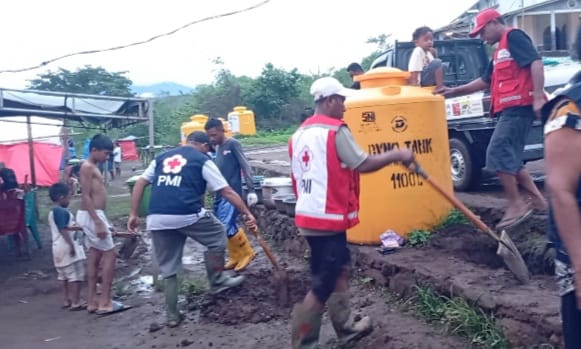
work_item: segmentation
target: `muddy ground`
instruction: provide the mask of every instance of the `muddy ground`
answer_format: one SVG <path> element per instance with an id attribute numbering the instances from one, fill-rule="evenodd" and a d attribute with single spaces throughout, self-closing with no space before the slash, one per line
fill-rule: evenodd
<path id="1" fill-rule="evenodd" d="M 35 251 L 32 261 L 14 263 L 2 257 L 0 292 L 0 309 L 2 348 L 170 348 L 179 347 L 206 348 L 290 348 L 289 318 L 290 307 L 282 308 L 278 306 L 268 262 L 261 252 L 246 273 L 247 279 L 243 287 L 217 296 L 199 295 L 192 297 L 182 296 L 182 307 L 187 310 L 187 321 L 177 329 L 164 328 L 151 332 L 164 322 L 162 293 L 152 290 L 149 246 L 141 246 L 133 260 L 118 263 L 119 279 L 115 287 L 119 299 L 136 307 L 123 313 L 102 318 L 83 312 L 72 312 L 60 309 L 61 291 L 45 251 Z M 352 305 L 358 314 L 370 314 L 375 320 L 375 331 L 353 348 L 470 348 L 469 343 L 463 339 L 445 335 L 442 329 L 428 325 L 382 293 L 376 292 L 363 285 L 354 284 Z M 306 262 L 279 253 L 289 271 L 289 285 L 293 302 L 299 301 L 307 290 L 309 282 Z M 200 260 L 202 248 L 192 242 L 187 248 L 185 281 L 199 283 L 204 277 Z M 322 348 L 336 348 L 336 343 L 329 321 L 325 317 L 321 338 Z"/>
<path id="2" fill-rule="evenodd" d="M 89 314 L 84 311 L 76 312 L 61 309 L 62 292 L 53 267 L 50 246 L 50 233 L 46 224 L 40 224 L 40 229 L 45 248 L 31 250 L 31 260 L 16 260 L 8 250 L 5 236 L 0 239 L 0 347 L 8 349 L 51 348 L 67 349 L 80 348 L 171 348 L 180 347 L 203 348 L 290 348 L 289 307 L 281 308 L 277 305 L 269 262 L 256 245 L 257 257 L 244 275 L 248 278 L 242 287 L 212 298 L 199 292 L 204 288 L 204 268 L 202 260 L 202 247 L 192 242 L 188 243 L 184 256 L 184 273 L 181 277 L 195 295 L 182 295 L 180 303 L 187 315 L 186 321 L 176 329 L 164 328 L 163 294 L 154 290 L 149 239 L 140 245 L 131 260 L 117 260 L 117 276 L 114 288 L 117 299 L 135 307 L 122 313 L 104 317 Z M 444 329 L 427 324 L 412 313 L 390 294 L 360 282 L 361 274 L 355 273 L 352 295 L 352 307 L 357 314 L 368 314 L 374 319 L 375 331 L 352 348 L 433 348 L 471 348 L 467 340 L 445 334 Z M 309 285 L 307 261 L 299 255 L 279 251 L 278 255 L 289 273 L 291 298 L 294 303 L 302 298 Z M 325 316 L 321 333 L 322 348 L 337 348 L 332 327 Z M 128 197 L 124 181 L 112 182 L 111 196 Z M 123 228 L 126 217 L 114 219 L 116 226 Z"/>

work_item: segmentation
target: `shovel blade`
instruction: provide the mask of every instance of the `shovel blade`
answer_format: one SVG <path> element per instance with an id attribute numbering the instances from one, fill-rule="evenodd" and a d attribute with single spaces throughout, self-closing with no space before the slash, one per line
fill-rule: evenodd
<path id="1" fill-rule="evenodd" d="M 514 274 L 518 281 L 523 284 L 527 284 L 530 280 L 530 274 L 522 256 L 508 234 L 504 229 L 500 235 L 498 248 L 497 253 L 503 260 L 508 269 Z"/>

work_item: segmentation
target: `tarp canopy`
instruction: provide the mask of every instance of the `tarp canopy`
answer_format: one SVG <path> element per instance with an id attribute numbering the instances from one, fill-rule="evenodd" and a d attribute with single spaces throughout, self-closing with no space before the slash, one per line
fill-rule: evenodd
<path id="1" fill-rule="evenodd" d="M 59 181 L 59 169 L 62 157 L 63 148 L 59 145 L 49 143 L 33 142 L 34 160 L 34 165 L 36 181 L 36 185 L 41 186 L 49 186 Z M 7 145 L 0 144 L 0 161 L 5 162 L 6 166 L 15 171 L 18 183 L 23 184 L 26 178 L 28 183 L 32 183 L 32 176 L 30 162 L 30 149 L 28 143 L 16 143 Z"/>
<path id="2" fill-rule="evenodd" d="M 119 142 L 121 149 L 122 160 L 125 161 L 135 161 L 139 160 L 139 157 L 137 148 L 135 142 L 132 140 L 120 139 Z"/>
<path id="3" fill-rule="evenodd" d="M 62 158 L 62 149 L 59 139 L 54 138 L 60 134 L 60 128 L 66 121 L 89 122 L 97 124 L 99 128 L 119 128 L 141 122 L 150 122 L 150 127 L 153 128 L 153 107 L 147 99 L 131 97 L 118 97 L 30 90 L 19 90 L 0 88 L 0 120 L 16 116 L 30 116 L 24 123 L 15 122 L 11 123 L 24 125 L 25 131 L 27 124 L 36 125 L 41 127 L 32 126 L 32 142 L 28 138 L 28 131 L 23 135 L 20 131 L 12 133 L 8 126 L 9 122 L 5 122 L 0 125 L 0 134 L 6 142 L 3 146 L 1 142 L 0 161 L 4 161 L 8 166 L 14 169 L 20 182 L 29 174 L 32 185 L 50 185 L 58 180 L 58 172 Z M 37 121 L 33 116 L 55 119 L 59 122 L 53 123 L 47 120 Z M 33 155 L 34 161 L 30 161 L 31 148 Z M 53 132 L 54 127 L 59 128 L 58 132 Z M 39 137 L 39 141 L 34 141 L 34 137 Z M 38 134 L 44 132 L 51 134 Z"/>
<path id="4" fill-rule="evenodd" d="M 33 142 L 34 160 L 36 184 L 42 186 L 49 186 L 59 181 L 59 169 L 61 161 L 63 149 L 61 145 L 60 132 L 63 125 L 63 120 L 50 119 L 38 117 L 30 117 Z M 30 184 L 32 179 L 30 165 L 30 150 L 28 142 L 27 117 L 7 117 L 5 118 L 0 118 L 0 161 L 5 163 L 7 167 L 15 171 L 16 176 L 19 183 L 24 183 L 27 176 Z"/>
<path id="5" fill-rule="evenodd" d="M 30 118 L 32 134 L 32 137 L 35 142 L 39 142 L 50 143 L 59 145 L 61 144 L 60 137 L 61 130 L 63 125 L 63 121 L 58 119 L 52 119 L 33 116 Z M 0 118 L 0 144 L 6 144 L 26 142 L 28 141 L 27 118 L 24 116 L 17 116 L 15 117 L 10 117 Z"/>
<path id="6" fill-rule="evenodd" d="M 95 123 L 105 127 L 123 127 L 134 123 L 148 120 L 147 114 L 150 107 L 148 100 L 142 98 L 126 97 L 118 97 L 65 93 L 29 90 L 17 90 L 0 88 L 0 117 L 26 115 L 31 115 Z"/>

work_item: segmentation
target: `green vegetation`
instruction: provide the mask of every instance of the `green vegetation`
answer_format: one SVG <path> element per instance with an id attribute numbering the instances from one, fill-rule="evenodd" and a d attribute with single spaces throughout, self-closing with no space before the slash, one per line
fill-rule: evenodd
<path id="1" fill-rule="evenodd" d="M 257 146 L 280 145 L 286 145 L 289 139 L 297 128 L 290 127 L 289 128 L 271 131 L 258 131 L 256 136 L 237 137 L 244 146 Z"/>
<path id="2" fill-rule="evenodd" d="M 438 229 L 442 229 L 446 227 L 451 225 L 462 224 L 468 224 L 470 223 L 466 217 L 463 213 L 456 209 L 452 209 L 449 213 L 447 217 L 435 228 Z"/>
<path id="3" fill-rule="evenodd" d="M 495 349 L 501 349 L 508 348 L 508 342 L 505 336 L 497 325 L 493 314 L 489 314 L 476 307 L 471 306 L 463 298 L 455 297 L 448 298 L 437 294 L 430 288 L 423 286 L 416 286 L 417 295 L 408 302 L 416 312 L 429 322 L 443 325 L 446 330 L 449 334 L 455 335 L 467 338 L 475 345 Z"/>
<path id="4" fill-rule="evenodd" d="M 413 247 L 424 247 L 428 245 L 431 237 L 431 232 L 423 230 L 417 230 L 413 231 L 409 234 L 408 243 Z"/>

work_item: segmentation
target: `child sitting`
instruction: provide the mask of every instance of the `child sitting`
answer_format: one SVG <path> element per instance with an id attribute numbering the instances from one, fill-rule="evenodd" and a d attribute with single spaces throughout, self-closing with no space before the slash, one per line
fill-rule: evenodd
<path id="1" fill-rule="evenodd" d="M 411 73 L 409 80 L 410 85 L 415 86 L 435 86 L 438 88 L 443 86 L 443 75 L 442 60 L 435 58 L 437 54 L 433 46 L 433 31 L 428 27 L 424 26 L 416 29 L 413 34 L 413 40 L 416 46 L 411 55 L 407 70 Z"/>
<path id="2" fill-rule="evenodd" d="M 82 228 L 74 226 L 73 217 L 72 213 L 67 208 L 70 201 L 70 193 L 69 186 L 64 183 L 56 183 L 49 188 L 49 195 L 55 205 L 49 213 L 48 220 L 51 229 L 52 237 L 52 244 L 53 260 L 58 276 L 58 280 L 63 281 L 64 297 L 64 303 L 63 308 L 68 308 L 72 311 L 77 311 L 85 308 L 80 298 L 81 283 L 85 280 L 85 262 L 86 258 L 84 250 L 81 243 Z"/>

